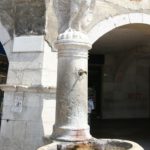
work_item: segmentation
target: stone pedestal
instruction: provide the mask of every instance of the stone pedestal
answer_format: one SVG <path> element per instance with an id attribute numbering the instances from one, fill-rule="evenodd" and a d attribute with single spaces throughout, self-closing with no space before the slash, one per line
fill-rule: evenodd
<path id="1" fill-rule="evenodd" d="M 88 97 L 87 96 L 87 85 L 88 55 L 88 51 L 91 47 L 90 42 L 89 44 L 88 40 L 85 35 L 80 32 L 79 32 L 69 29 L 64 33 L 60 35 L 59 36 L 57 41 L 55 44 L 58 50 L 58 68 L 57 87 L 57 91 L 56 114 L 56 122 L 54 126 L 53 131 L 52 137 L 54 140 L 69 141 L 82 141 L 87 140 L 91 138 L 91 136 L 89 132 L 89 127 L 87 121 L 87 114 L 88 114 L 87 110 L 88 110 L 87 101 Z"/>

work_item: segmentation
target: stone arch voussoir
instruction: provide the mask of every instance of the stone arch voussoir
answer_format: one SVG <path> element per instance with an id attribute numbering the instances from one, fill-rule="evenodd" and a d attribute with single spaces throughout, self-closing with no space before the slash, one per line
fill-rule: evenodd
<path id="1" fill-rule="evenodd" d="M 87 35 L 88 35 L 90 42 L 93 44 L 101 37 L 105 34 L 112 30 L 116 28 L 124 25 L 138 23 L 142 24 L 146 24 L 150 25 L 150 14 L 141 13 L 137 13 L 138 12 L 134 13 L 122 14 L 116 16 L 107 18 L 108 19 L 103 20 L 98 23 L 89 31 Z"/>

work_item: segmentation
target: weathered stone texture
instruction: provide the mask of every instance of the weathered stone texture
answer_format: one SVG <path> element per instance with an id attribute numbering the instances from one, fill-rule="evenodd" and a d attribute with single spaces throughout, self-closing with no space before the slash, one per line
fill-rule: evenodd
<path id="1" fill-rule="evenodd" d="M 45 1 L 41 0 L 1 0 L 0 3 L 0 16 L 2 24 L 6 27 L 11 35 L 15 32 L 16 35 L 32 35 L 34 34 L 39 35 L 44 34 L 45 26 L 45 12 L 46 10 L 45 5 Z"/>
<path id="2" fill-rule="evenodd" d="M 149 9 L 150 7 L 150 2 L 147 0 L 122 0 L 124 1 L 116 0 L 107 0 L 108 2 L 116 5 L 119 6 L 131 9 L 132 10 L 147 9 Z"/>
<path id="3" fill-rule="evenodd" d="M 51 0 L 47 0 L 46 5 L 46 26 L 45 30 L 46 34 L 46 38 L 45 36 L 46 40 L 49 42 L 50 46 L 52 42 L 53 43 L 56 38 L 58 34 L 57 33 L 57 27 L 58 29 L 57 25 L 57 21 L 56 16 L 54 12 L 53 5 L 53 1 Z"/>
<path id="4" fill-rule="evenodd" d="M 14 4 L 12 0 L 6 0 L 8 1 L 4 0 L 1 0 L 0 3 L 0 18 L 1 22 L 5 27 L 7 29 L 11 36 L 13 35 L 14 25 L 14 7 L 13 9 Z"/>
<path id="5" fill-rule="evenodd" d="M 45 140 L 46 140 L 47 136 L 48 138 L 52 132 L 52 127 L 55 121 L 55 94 L 47 92 L 39 92 L 23 91 L 15 92 L 9 91 L 5 91 L 4 109 L 4 113 L 1 126 L 0 139 L 0 150 L 31 150 L 35 150 L 39 147 L 45 144 L 47 144 Z M 18 101 L 22 101 L 22 105 L 20 111 L 16 111 L 16 110 L 12 108 L 16 107 L 14 103 L 14 102 L 20 100 Z M 51 114 L 51 116 L 48 115 Z"/>
<path id="6" fill-rule="evenodd" d="M 41 1 L 36 1 L 30 0 L 32 1 L 28 1 L 17 3 L 16 2 L 15 22 L 15 26 L 16 34 L 18 35 L 22 35 L 22 34 L 26 35 L 30 34 L 34 35 L 33 34 L 39 35 L 40 34 L 44 34 L 45 18 L 45 4 L 44 2 L 40 0 Z"/>
<path id="7" fill-rule="evenodd" d="M 117 0 L 110 0 L 106 1 L 100 0 L 96 0 L 95 8 L 94 9 L 93 14 L 93 18 L 91 23 L 87 26 L 85 27 L 83 32 L 88 32 L 98 23 L 103 20 L 122 14 L 128 14 L 138 12 L 150 13 L 150 2 L 146 0 L 136 1 L 131 1 L 127 0 L 123 1 Z M 53 7 L 52 5 L 53 1 L 48 2 L 50 3 L 46 3 L 47 10 L 46 15 L 47 15 L 46 24 L 46 38 L 49 43 L 51 43 L 56 40 L 58 24 L 56 20 L 56 16 L 54 12 Z M 67 23 L 68 21 L 67 17 L 63 16 L 63 22 L 65 22 L 66 23 L 62 25 L 65 26 L 62 28 L 67 29 L 67 27 L 64 27 L 68 25 Z M 68 15 L 68 13 L 65 14 Z M 65 9 L 64 11 L 66 11 Z"/>
<path id="8" fill-rule="evenodd" d="M 24 35 L 41 35 L 45 34 L 46 35 L 46 39 L 50 44 L 50 46 L 55 39 L 56 39 L 57 35 L 57 31 L 58 25 L 54 11 L 53 6 L 53 0 L 6 0 L 1 0 L 0 3 L 0 16 L 2 24 L 5 26 L 12 36 L 14 32 L 17 36 Z M 105 19 L 109 17 L 118 15 L 119 14 L 127 14 L 134 11 L 135 12 L 142 12 L 149 13 L 150 6 L 150 2 L 146 0 L 136 1 L 132 1 L 126 0 L 122 1 L 118 0 L 108 0 L 106 1 L 96 0 L 96 3 L 93 14 L 94 17 L 91 24 L 89 24 L 85 29 L 84 27 L 84 31 L 88 32 L 95 25 L 101 20 Z M 65 24 L 66 23 L 66 19 L 64 19 Z"/>
<path id="9" fill-rule="evenodd" d="M 52 133 L 52 126 L 55 120 L 55 97 L 51 97 L 51 94 L 43 93 L 43 91 L 39 94 L 32 91 L 28 92 L 25 90 L 22 97 L 15 96 L 18 91 L 17 87 L 17 91 L 6 91 L 4 99 L 4 112 L 2 124 L 2 137 L 0 141 L 0 150 L 34 150 L 44 144 L 43 137 L 48 136 Z M 15 34 L 16 36 L 31 35 L 46 35 L 46 39 L 51 45 L 57 36 L 57 29 L 58 25 L 52 4 L 53 4 L 53 0 L 0 0 L 0 16 L 1 22 L 12 36 Z M 7 84 L 18 85 L 26 85 L 33 88 L 35 85 L 50 86 L 56 87 L 56 74 L 57 54 L 52 52 L 50 47 L 44 40 L 45 37 L 43 36 L 44 45 L 43 49 L 39 52 L 38 49 L 32 49 L 33 43 L 30 39 L 31 48 L 26 45 L 27 41 L 23 39 L 21 45 L 24 49 L 20 49 L 20 46 L 17 50 L 13 49 L 13 39 L 9 47 L 9 69 L 8 73 Z M 134 23 L 148 22 L 149 16 L 141 14 L 129 14 L 132 12 L 144 12 L 149 13 L 150 3 L 148 0 L 143 0 L 139 2 L 126 0 L 122 1 L 118 0 L 96 0 L 96 4 L 94 9 L 92 22 L 83 31 L 89 32 L 95 25 L 104 20 L 118 15 L 122 15 L 121 19 L 116 21 L 118 23 L 113 23 L 112 29 L 118 25 L 128 24 L 130 20 Z M 66 63 L 70 67 L 66 67 L 68 72 L 65 72 L 64 67 L 60 67 L 60 79 L 65 78 L 63 82 L 70 79 L 69 87 L 76 77 L 74 75 L 71 79 L 69 75 L 74 73 L 73 68 L 83 69 L 86 70 L 85 66 L 87 66 L 85 62 L 75 58 L 73 61 L 72 58 L 63 59 L 59 62 L 61 66 Z M 79 94 L 78 90 L 83 79 L 81 79 L 78 84 L 76 92 L 72 94 L 72 104 L 64 106 L 68 106 L 73 109 L 75 113 L 69 118 L 74 117 L 78 122 L 81 121 L 86 124 L 86 115 L 80 118 L 76 118 L 77 114 L 73 104 L 74 100 L 73 98 L 86 99 L 87 95 L 82 90 L 83 94 Z M 108 22 L 107 26 L 103 26 L 100 24 L 92 37 L 100 37 L 100 27 L 102 32 L 111 30 L 105 29 L 112 24 Z M 22 112 L 17 113 L 14 106 L 18 100 L 21 102 L 22 108 L 17 110 Z M 76 53 L 83 52 L 78 48 L 75 49 L 76 43 L 71 48 L 76 50 Z M 4 42 L 0 40 L 4 43 L 10 40 L 7 35 L 1 34 L 6 40 Z M 67 88 L 62 87 L 62 89 L 67 91 Z M 77 105 L 78 111 L 81 106 Z M 80 116 L 84 109 L 81 109 Z M 65 16 L 64 18 L 64 23 L 66 23 Z M 79 48 L 82 42 L 80 40 Z M 65 76 L 61 76 L 63 72 Z M 64 84 L 60 84 L 60 88 Z M 86 86 L 86 83 L 81 84 Z M 66 95 L 68 101 L 69 103 L 69 99 Z M 69 47 L 68 50 L 71 54 Z M 121 14 L 127 14 L 124 16 Z M 74 62 L 71 65 L 70 62 Z M 75 101 L 75 104 L 79 101 Z M 143 20 L 141 19 L 143 15 Z M 37 42 L 36 39 L 33 40 Z M 1 26 L 2 31 L 4 32 Z"/>

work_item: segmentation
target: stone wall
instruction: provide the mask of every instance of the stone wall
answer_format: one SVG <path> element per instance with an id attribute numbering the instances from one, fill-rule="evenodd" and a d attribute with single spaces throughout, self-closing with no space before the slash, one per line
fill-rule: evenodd
<path id="1" fill-rule="evenodd" d="M 11 91 L 7 89 L 5 92 L 3 108 L 3 115 L 0 136 L 0 150 L 30 150 L 34 150 L 43 145 L 47 143 L 49 137 L 52 132 L 52 127 L 54 123 L 55 119 L 55 94 L 50 92 L 38 92 L 39 93 L 28 90 L 24 91 L 25 90 L 18 90 L 17 92 Z"/>
<path id="2" fill-rule="evenodd" d="M 6 0 L 1 0 L 0 3 L 0 16 L 1 22 L 5 27 L 11 36 L 12 37 L 13 37 L 15 33 L 15 36 L 30 35 L 46 35 L 46 39 L 50 45 L 52 45 L 52 41 L 53 43 L 57 36 L 57 23 L 56 18 L 52 4 L 54 2 L 51 0 L 12 0 L 4 1 Z"/>
<path id="3" fill-rule="evenodd" d="M 45 13 L 46 9 L 45 2 L 42 0 L 34 1 L 36 0 L 27 0 L 19 1 L 21 0 L 16 0 L 14 1 L 15 13 L 15 32 L 17 36 L 20 35 L 40 35 L 45 33 Z"/>
<path id="4" fill-rule="evenodd" d="M 46 144 L 47 140 L 47 137 L 49 137 L 52 131 L 53 125 L 55 121 L 55 100 L 57 72 L 57 52 L 52 52 L 51 48 L 45 40 L 43 36 L 23 36 L 15 37 L 12 41 L 11 39 L 3 26 L 2 26 L 0 31 L 4 37 L 1 40 L 8 57 L 9 63 L 9 68 L 7 78 L 7 85 L 0 85 L 0 88 L 5 92 L 4 96 L 3 107 L 3 111 L 1 124 L 0 137 L 0 150 L 6 150 L 10 149 L 17 150 L 25 150 L 23 149 L 31 150 L 36 149 L 40 146 Z"/>
<path id="5" fill-rule="evenodd" d="M 105 1 L 97 0 L 96 3 L 94 11 L 94 16 L 93 20 L 91 24 L 86 30 L 88 32 L 90 31 L 92 27 L 93 27 L 98 23 L 101 21 L 106 19 L 109 18 L 111 19 L 111 17 L 116 16 L 122 14 L 129 14 L 135 12 L 133 13 L 139 12 L 143 13 L 147 13 L 149 14 L 150 10 L 149 12 L 150 6 L 150 2 L 146 0 L 138 1 L 131 1 L 127 0 L 123 1 L 117 0 L 111 0 Z"/>
<path id="6" fill-rule="evenodd" d="M 2 24 L 4 24 L 12 36 L 13 36 L 14 31 L 17 36 L 24 35 L 46 35 L 46 39 L 49 43 L 51 45 L 56 40 L 58 27 L 57 22 L 56 16 L 53 7 L 53 0 L 38 1 L 30 0 L 12 0 L 6 1 L 2 0 L 0 3 L 1 4 L 0 15 Z M 110 17 L 116 16 L 120 14 L 128 14 L 138 12 L 149 14 L 150 4 L 150 2 L 146 0 L 136 1 L 131 1 L 127 0 L 123 1 L 116 0 L 114 1 L 110 0 L 106 1 L 96 0 L 95 8 L 94 9 L 93 14 L 93 18 L 92 23 L 87 26 L 84 30 L 85 32 L 89 32 L 95 25 L 101 21 Z"/>
<path id="7" fill-rule="evenodd" d="M 37 34 L 35 35 L 44 34 L 45 30 L 45 10 L 46 10 L 45 6 L 45 2 L 41 0 L 42 1 L 24 0 L 11 0 L 7 1 L 3 0 L 0 3 L 0 15 L 2 24 L 8 29 L 9 32 L 13 37 L 14 31 L 17 36 L 22 35 L 30 35 Z"/>

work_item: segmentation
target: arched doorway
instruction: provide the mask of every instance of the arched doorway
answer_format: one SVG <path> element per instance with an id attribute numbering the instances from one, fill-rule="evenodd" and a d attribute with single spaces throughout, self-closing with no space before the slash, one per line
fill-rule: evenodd
<path id="1" fill-rule="evenodd" d="M 102 101 L 96 101 L 96 112 L 103 118 L 136 118 L 149 118 L 150 114 L 149 105 L 149 84 L 148 86 L 149 80 L 149 60 L 148 62 L 149 54 L 148 56 L 149 50 L 149 38 L 150 34 L 149 33 L 150 29 L 145 29 L 149 27 L 148 25 L 135 24 L 131 25 L 128 25 L 117 28 L 108 33 L 102 37 L 94 44 L 93 48 L 90 53 L 89 66 L 89 87 L 93 89 L 93 94 L 96 94 L 97 99 L 102 99 Z M 122 113 L 118 113 L 119 108 Z M 146 99 L 145 103 L 141 103 L 145 101 Z M 142 31 L 145 30 L 146 32 Z"/>
<path id="2" fill-rule="evenodd" d="M 0 21 L 0 85 L 2 84 L 6 84 L 7 82 L 7 76 L 8 72 L 9 62 L 10 57 L 13 46 L 12 36 L 11 38 L 7 30 L 1 23 Z M 2 119 L 3 103 L 4 91 L 0 88 L 0 126 L 1 124 Z"/>
<path id="3" fill-rule="evenodd" d="M 134 22 L 121 22 L 118 26 L 114 23 L 119 17 L 115 17 L 99 23 L 99 25 L 89 32 L 89 35 L 94 44 L 89 56 L 89 88 L 92 88 L 95 96 L 95 109 L 93 112 L 93 124 L 91 124 L 91 131 L 94 136 L 100 137 L 124 138 L 136 141 L 140 143 L 140 137 L 144 135 L 143 139 L 150 139 L 149 135 L 146 133 L 150 125 L 149 121 L 150 119 L 150 73 L 149 75 L 150 57 L 149 53 L 150 45 L 150 27 L 148 21 L 146 24 L 146 19 L 141 19 L 141 22 L 135 18 Z M 94 34 L 90 34 L 95 31 L 95 38 Z M 146 15 L 142 15 L 142 17 Z M 121 14 L 120 18 L 122 18 Z M 138 126 L 137 128 L 134 126 Z"/>
<path id="4" fill-rule="evenodd" d="M 6 84 L 8 70 L 9 62 L 8 64 L 8 59 L 3 46 L 1 42 L 0 45 L 0 84 Z M 2 117 L 3 100 L 4 94 L 4 93 L 1 89 L 0 92 L 0 121 Z M 1 120 L 0 123 L 1 125 Z"/>

